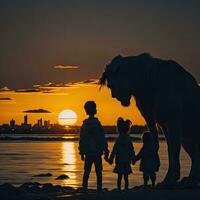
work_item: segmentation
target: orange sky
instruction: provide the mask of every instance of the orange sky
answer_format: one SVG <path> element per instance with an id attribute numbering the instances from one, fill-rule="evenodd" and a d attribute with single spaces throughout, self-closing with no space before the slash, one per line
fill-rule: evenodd
<path id="1" fill-rule="evenodd" d="M 107 125 L 111 125 L 115 124 L 118 117 L 122 117 L 130 119 L 134 124 L 143 124 L 145 123 L 139 112 L 136 107 L 134 99 L 133 99 L 130 107 L 126 108 L 121 106 L 121 104 L 115 99 L 111 98 L 110 91 L 106 88 L 104 88 L 99 91 L 99 86 L 93 82 L 86 83 L 82 82 L 72 84 L 66 84 L 66 87 L 52 87 L 36 86 L 40 89 L 49 89 L 49 92 L 31 92 L 26 90 L 21 92 L 9 91 L 0 92 L 0 111 L 1 109 L 0 118 L 0 124 L 9 122 L 11 118 L 15 119 L 17 123 L 21 123 L 25 114 L 22 112 L 26 110 L 39 109 L 44 109 L 49 111 L 52 113 L 28 113 L 29 123 L 36 123 L 37 119 L 41 118 L 51 120 L 52 123 L 58 123 L 58 115 L 62 110 L 67 109 L 71 109 L 77 113 L 78 119 L 76 125 L 81 125 L 83 119 L 87 117 L 84 111 L 83 107 L 84 103 L 88 100 L 94 100 L 97 104 L 97 117 L 101 120 L 102 124 Z M 1 98 L 9 98 L 12 100 L 4 100 Z"/>

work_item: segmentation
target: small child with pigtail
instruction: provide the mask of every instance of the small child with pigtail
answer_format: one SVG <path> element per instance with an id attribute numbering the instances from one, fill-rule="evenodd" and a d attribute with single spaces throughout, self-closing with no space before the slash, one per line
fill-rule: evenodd
<path id="1" fill-rule="evenodd" d="M 142 136 L 143 141 L 143 145 L 138 154 L 136 155 L 134 163 L 139 160 L 140 160 L 140 171 L 142 171 L 143 172 L 144 188 L 147 188 L 147 186 L 149 179 L 151 180 L 152 184 L 152 189 L 156 188 L 155 187 L 156 179 L 156 172 L 158 172 L 160 165 L 160 161 L 156 146 L 156 144 L 153 139 L 151 132 L 148 131 L 143 133 L 143 138 Z"/>

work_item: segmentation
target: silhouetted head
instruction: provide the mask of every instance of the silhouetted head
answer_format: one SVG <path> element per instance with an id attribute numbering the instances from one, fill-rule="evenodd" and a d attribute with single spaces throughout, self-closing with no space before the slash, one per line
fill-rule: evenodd
<path id="1" fill-rule="evenodd" d="M 140 71 L 141 66 L 140 66 L 143 61 L 143 60 L 151 58 L 152 57 L 148 54 L 142 54 L 138 56 L 123 57 L 120 55 L 117 56 L 112 60 L 110 64 L 106 65 L 105 71 L 103 73 L 100 79 L 100 85 L 102 86 L 106 85 L 111 91 L 112 97 L 115 98 L 120 101 L 123 106 L 129 106 L 131 97 L 134 93 L 135 88 L 139 87 L 138 86 L 138 79 L 142 78 L 141 77 L 141 69 Z"/>
<path id="2" fill-rule="evenodd" d="M 148 131 L 143 133 L 143 137 L 142 137 L 144 145 L 146 143 L 152 142 L 153 140 L 151 133 L 151 132 Z"/>
<path id="3" fill-rule="evenodd" d="M 96 107 L 96 103 L 93 101 L 87 101 L 84 106 L 84 108 L 86 112 L 87 115 L 95 115 L 97 112 Z"/>
<path id="4" fill-rule="evenodd" d="M 117 129 L 120 135 L 121 134 L 127 134 L 129 132 L 131 125 L 132 124 L 130 120 L 125 120 L 124 122 L 124 119 L 120 117 L 119 117 L 117 121 Z"/>

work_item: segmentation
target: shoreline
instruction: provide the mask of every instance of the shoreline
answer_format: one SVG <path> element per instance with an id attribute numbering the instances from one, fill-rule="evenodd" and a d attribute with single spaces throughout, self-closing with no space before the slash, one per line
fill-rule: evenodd
<path id="1" fill-rule="evenodd" d="M 39 200 L 37 199 L 44 200 L 63 200 L 67 199 L 78 200 L 84 200 L 88 199 L 93 200 L 97 199 L 108 200 L 119 200 L 123 199 L 130 200 L 136 199 L 141 200 L 151 199 L 158 200 L 175 200 L 179 199 L 183 200 L 194 199 L 200 199 L 200 187 L 193 189 L 157 189 L 153 190 L 149 189 L 144 189 L 138 186 L 133 188 L 128 191 L 117 192 L 116 189 L 110 190 L 105 188 L 102 193 L 97 193 L 97 191 L 93 189 L 89 189 L 87 194 L 82 194 L 80 188 L 76 189 L 72 187 L 68 186 L 52 185 L 51 183 L 41 184 L 37 182 L 28 182 L 30 183 L 25 183 L 18 187 L 16 187 L 8 183 L 3 183 L 5 184 L 0 185 L 0 195 L 2 200 Z"/>
<path id="2" fill-rule="evenodd" d="M 64 135 L 58 136 L 52 135 L 54 136 L 48 135 L 44 135 L 45 137 L 42 137 L 43 135 L 39 136 L 33 136 L 35 135 L 27 136 L 20 136 L 14 135 L 16 136 L 8 135 L 10 136 L 5 135 L 7 136 L 0 136 L 0 142 L 9 141 L 28 141 L 43 142 L 53 141 L 57 142 L 75 141 L 73 142 L 79 141 L 79 138 L 76 134 L 75 137 L 71 135 Z M 118 135 L 108 135 L 110 136 L 106 136 L 106 140 L 109 142 L 111 142 L 115 141 Z M 142 138 L 138 136 L 134 136 L 130 135 L 131 139 L 133 142 L 142 141 Z M 159 141 L 165 141 L 165 137 L 164 136 L 160 136 L 159 139 Z"/>
<path id="3" fill-rule="evenodd" d="M 43 142 L 53 141 L 57 142 L 57 141 L 61 142 L 64 141 L 62 142 L 71 141 L 79 141 L 79 138 L 72 138 L 56 137 L 49 137 L 45 138 L 39 137 L 18 137 L 4 136 L 6 137 L 2 137 L 1 136 L 0 141 L 33 141 L 40 142 L 41 140 L 41 142 L 45 141 Z M 132 141 L 141 141 L 141 138 L 137 137 L 131 137 Z M 115 141 L 116 139 L 117 138 L 111 137 L 106 137 L 107 141 Z"/>

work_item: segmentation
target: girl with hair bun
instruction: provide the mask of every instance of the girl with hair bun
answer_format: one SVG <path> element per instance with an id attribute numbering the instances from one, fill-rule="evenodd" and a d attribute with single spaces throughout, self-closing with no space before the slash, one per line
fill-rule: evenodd
<path id="1" fill-rule="evenodd" d="M 133 145 L 131 141 L 131 139 L 128 133 L 129 133 L 131 125 L 131 121 L 129 120 L 124 121 L 124 119 L 120 117 L 119 117 L 117 121 L 117 128 L 119 135 L 114 145 L 109 159 L 109 163 L 112 164 L 113 164 L 113 160 L 115 159 L 115 163 L 116 165 L 113 171 L 113 172 L 118 174 L 117 185 L 118 190 L 121 191 L 121 183 L 122 177 L 124 177 L 125 185 L 125 190 L 128 190 L 129 183 L 128 182 L 128 175 L 132 173 L 131 164 L 131 163 L 135 158 L 135 154 Z"/>

